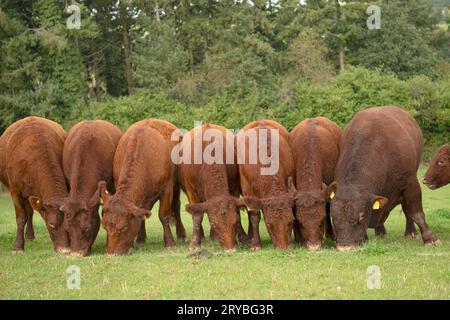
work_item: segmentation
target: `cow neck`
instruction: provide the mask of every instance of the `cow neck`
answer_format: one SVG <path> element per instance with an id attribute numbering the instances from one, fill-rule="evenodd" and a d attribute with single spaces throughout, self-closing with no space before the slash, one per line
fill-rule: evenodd
<path id="1" fill-rule="evenodd" d="M 143 171 L 142 163 L 146 162 L 145 153 L 145 142 L 140 134 L 143 129 L 137 129 L 130 137 L 127 144 L 118 183 L 116 187 L 116 194 L 140 207 L 149 195 L 147 194 L 152 182 L 148 172 Z"/>
<path id="2" fill-rule="evenodd" d="M 204 165 L 200 171 L 201 179 L 204 183 L 203 184 L 203 193 L 206 200 L 214 197 L 228 195 L 229 193 L 228 180 L 227 175 L 226 166 L 222 164 L 213 164 L 211 165 Z"/>
<path id="3" fill-rule="evenodd" d="M 56 159 L 52 159 L 50 155 L 45 159 L 45 163 L 38 172 L 38 184 L 40 187 L 41 198 L 45 201 L 56 199 L 61 199 L 67 197 L 68 193 L 68 189 L 65 180 L 62 170 L 61 166 Z"/>
<path id="4" fill-rule="evenodd" d="M 140 207 L 148 197 L 147 193 L 148 185 L 147 187 L 148 182 L 145 180 L 145 175 L 141 175 L 125 176 L 125 178 L 121 178 L 116 188 L 117 188 L 115 195 L 120 198 L 125 199 Z"/>
<path id="5" fill-rule="evenodd" d="M 252 185 L 257 185 L 259 190 L 259 196 L 265 198 L 277 196 L 281 196 L 286 194 L 287 190 L 284 182 L 279 179 L 281 178 L 277 175 L 260 175 L 259 183 L 257 182 L 252 183 Z"/>
<path id="6" fill-rule="evenodd" d="M 344 162 L 345 169 L 339 168 L 336 171 L 336 175 L 335 179 L 339 188 L 343 186 L 350 187 L 356 187 L 362 190 L 376 193 L 378 189 L 383 189 L 384 184 L 389 177 L 385 176 L 384 171 L 380 169 L 381 164 L 377 164 L 375 159 L 371 159 L 369 164 L 367 161 L 362 162 L 351 159 L 348 161 Z"/>
<path id="7" fill-rule="evenodd" d="M 89 150 L 85 145 L 84 147 L 80 146 L 75 154 L 77 155 L 74 161 L 70 182 L 70 194 L 71 198 L 80 198 L 85 200 L 89 199 L 93 196 L 97 189 L 99 180 L 95 173 L 97 172 L 95 167 L 97 164 L 95 159 L 88 159 Z"/>
<path id="8" fill-rule="evenodd" d="M 316 189 L 321 189 L 323 180 L 323 163 L 317 149 L 314 145 L 309 145 L 304 152 L 303 152 L 297 156 L 295 165 L 296 169 L 296 189 L 299 191 L 306 191 Z"/>

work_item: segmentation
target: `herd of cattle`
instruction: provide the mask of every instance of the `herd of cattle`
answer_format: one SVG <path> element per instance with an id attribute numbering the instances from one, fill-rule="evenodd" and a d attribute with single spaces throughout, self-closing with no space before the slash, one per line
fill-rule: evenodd
<path id="1" fill-rule="evenodd" d="M 174 164 L 170 154 L 177 142 L 170 140 L 175 126 L 164 120 L 145 119 L 131 126 L 124 134 L 113 124 L 100 120 L 79 122 L 67 133 L 56 122 L 33 116 L 20 120 L 10 126 L 0 138 L 0 180 L 10 191 L 16 212 L 17 234 L 13 252 L 24 252 L 24 241 L 34 239 L 32 213 L 37 210 L 44 220 L 56 251 L 82 257 L 89 254 L 101 224 L 107 232 L 106 253 L 114 255 L 128 254 L 136 242 L 143 242 L 146 238 L 145 219 L 150 216 L 154 204 L 159 200 L 159 218 L 163 226 L 164 245 L 169 247 L 175 244 L 171 229 L 175 223 L 177 240 L 186 241 L 186 232 L 180 216 L 180 189 L 185 192 L 189 201 L 185 209 L 192 215 L 193 227 L 190 249 L 199 248 L 204 237 L 202 221 L 205 212 L 211 225 L 211 239 L 217 239 L 225 251 L 234 251 L 238 241 L 255 250 L 262 248 L 259 229 L 261 211 L 273 245 L 277 248 L 290 247 L 292 232 L 297 244 L 312 250 L 320 249 L 325 235 L 334 240 L 339 251 L 349 250 L 367 240 L 367 228 L 374 228 L 377 236 L 387 235 L 384 224 L 391 210 L 400 203 L 407 219 L 405 236 L 415 237 L 418 224 L 424 244 L 440 244 L 439 240 L 426 223 L 422 206 L 421 191 L 417 175 L 423 144 L 421 131 L 415 120 L 399 107 L 373 107 L 358 112 L 343 132 L 336 124 L 324 117 L 303 120 L 290 133 L 279 123 L 269 120 L 253 121 L 241 130 L 277 129 L 279 133 L 279 170 L 273 175 L 260 174 L 262 163 L 188 163 Z M 437 151 L 424 178 L 424 183 L 433 190 L 450 182 L 450 145 L 444 145 Z M 250 221 L 247 233 L 242 226 L 240 212 L 245 207 Z M 225 136 L 230 132 L 222 126 L 206 124 L 201 129 L 215 128 Z M 182 138 L 194 140 L 196 131 L 192 130 Z M 98 212 L 102 205 L 102 220 Z"/>

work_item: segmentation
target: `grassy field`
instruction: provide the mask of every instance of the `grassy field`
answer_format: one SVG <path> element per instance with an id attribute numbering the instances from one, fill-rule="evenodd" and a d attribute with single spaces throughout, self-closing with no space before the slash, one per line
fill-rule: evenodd
<path id="1" fill-rule="evenodd" d="M 375 239 L 373 230 L 369 230 L 370 241 L 363 249 L 349 253 L 337 253 L 330 242 L 323 251 L 313 252 L 298 248 L 282 251 L 273 250 L 262 223 L 263 250 L 251 253 L 244 246 L 232 254 L 221 253 L 218 243 L 206 241 L 203 246 L 210 254 L 194 257 L 189 255 L 188 244 L 178 244 L 176 248 L 168 250 L 164 249 L 162 239 L 162 228 L 156 215 L 147 220 L 148 239 L 145 245 L 139 246 L 131 256 L 111 257 L 104 255 L 105 233 L 102 229 L 93 247 L 93 255 L 86 258 L 71 258 L 53 252 L 51 243 L 41 217 L 35 213 L 36 241 L 26 243 L 26 253 L 13 256 L 11 250 L 16 234 L 15 218 L 10 198 L 6 195 L 0 197 L 0 299 L 253 299 L 450 299 L 450 185 L 434 192 L 423 187 L 424 205 L 428 223 L 444 244 L 439 247 L 424 246 L 420 238 L 407 240 L 403 238 L 405 219 L 398 207 L 394 210 L 387 222 L 388 237 L 384 239 Z M 66 283 L 66 269 L 72 265 L 79 266 L 81 271 L 81 289 L 68 289 Z M 381 274 L 381 289 L 368 290 L 367 285 L 367 268 L 372 265 L 380 266 Z M 189 234 L 191 230 L 191 217 L 184 211 L 183 218 Z M 423 175 L 424 167 L 418 174 Z"/>

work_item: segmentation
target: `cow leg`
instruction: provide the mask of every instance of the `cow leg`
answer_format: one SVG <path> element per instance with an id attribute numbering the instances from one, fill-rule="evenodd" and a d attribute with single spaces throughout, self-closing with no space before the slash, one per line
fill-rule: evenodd
<path id="1" fill-rule="evenodd" d="M 11 193 L 12 198 L 14 205 L 16 215 L 16 219 L 17 231 L 15 243 L 13 249 L 13 253 L 19 253 L 24 251 L 24 230 L 27 220 L 27 215 L 25 207 L 26 207 L 25 200 L 20 196 L 16 193 Z"/>
<path id="2" fill-rule="evenodd" d="M 407 187 L 403 193 L 402 207 L 405 214 L 415 222 L 419 227 L 422 237 L 424 244 L 430 244 L 437 245 L 441 243 L 439 239 L 434 235 L 432 231 L 428 226 L 426 222 L 425 217 L 423 210 L 422 203 L 422 196 L 420 186 L 417 177 L 413 177 L 410 181 Z"/>
<path id="3" fill-rule="evenodd" d="M 249 218 L 248 230 L 247 234 L 250 242 L 253 237 L 253 233 L 252 226 L 250 222 L 250 220 Z"/>
<path id="4" fill-rule="evenodd" d="M 31 241 L 35 239 L 35 236 L 33 224 L 33 210 L 31 206 L 28 201 L 25 201 L 25 208 L 27 216 L 26 230 L 25 233 L 26 240 L 27 240 Z"/>
<path id="5" fill-rule="evenodd" d="M 248 244 L 249 242 L 249 238 L 248 238 L 242 225 L 240 212 L 238 212 L 237 215 L 238 219 L 236 227 L 236 232 L 239 242 L 243 244 Z"/>
<path id="6" fill-rule="evenodd" d="M 177 240 L 181 242 L 185 242 L 187 237 L 186 236 L 186 232 L 183 224 L 181 219 L 180 200 L 180 189 L 177 185 L 174 189 L 173 193 L 172 208 L 172 213 L 175 219 L 176 223 L 176 232 Z"/>
<path id="7" fill-rule="evenodd" d="M 146 232 L 145 221 L 146 220 L 142 221 L 140 229 L 137 236 L 136 241 L 138 243 L 143 243 L 145 242 L 147 237 Z"/>
<path id="8" fill-rule="evenodd" d="M 303 240 L 301 234 L 300 227 L 299 223 L 297 219 L 294 219 L 293 226 L 293 230 L 295 243 L 296 243 L 298 247 L 301 247 L 303 242 Z"/>
<path id="9" fill-rule="evenodd" d="M 200 236 L 201 240 L 204 240 L 205 238 L 205 234 L 204 229 L 201 223 L 200 226 Z"/>
<path id="10" fill-rule="evenodd" d="M 261 249 L 261 240 L 259 230 L 259 225 L 261 217 L 259 211 L 255 212 L 256 211 L 249 211 L 249 219 L 252 229 L 252 238 L 250 241 L 250 249 L 253 250 L 257 250 Z"/>
<path id="11" fill-rule="evenodd" d="M 189 250 L 193 251 L 197 249 L 201 246 L 201 242 L 204 237 L 203 229 L 202 226 L 203 214 L 197 214 L 192 216 L 193 220 L 193 233 L 191 241 Z"/>
<path id="12" fill-rule="evenodd" d="M 376 227 L 375 228 L 375 234 L 376 236 L 381 238 L 385 238 L 387 234 L 386 227 L 385 229 L 384 223 Z"/>
<path id="13" fill-rule="evenodd" d="M 331 213 L 330 205 L 331 204 L 327 203 L 326 208 L 326 237 L 331 240 L 335 241 L 335 237 L 331 219 L 331 216 L 330 211 Z"/>
<path id="14" fill-rule="evenodd" d="M 171 247 L 175 245 L 175 242 L 171 231 L 170 224 L 170 219 L 172 204 L 173 188 L 171 185 L 170 188 L 166 188 L 165 192 L 160 200 L 159 214 L 159 218 L 163 226 L 163 236 L 165 247 Z"/>
<path id="15" fill-rule="evenodd" d="M 217 233 L 212 225 L 210 225 L 210 240 L 213 241 L 219 240 Z"/>
<path id="16" fill-rule="evenodd" d="M 417 231 L 413 220 L 405 213 L 406 221 L 405 234 L 404 234 L 406 238 L 415 238 L 417 235 Z"/>

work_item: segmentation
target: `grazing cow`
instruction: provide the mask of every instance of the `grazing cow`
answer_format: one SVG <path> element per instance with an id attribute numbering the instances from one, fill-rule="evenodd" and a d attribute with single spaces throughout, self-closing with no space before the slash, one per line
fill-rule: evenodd
<path id="1" fill-rule="evenodd" d="M 429 188 L 433 190 L 441 187 L 447 185 L 450 181 L 450 144 L 445 144 L 440 147 L 433 158 L 427 171 L 424 177 L 423 181 Z"/>
<path id="2" fill-rule="evenodd" d="M 62 168 L 62 157 L 64 142 L 66 135 L 63 128 L 53 121 L 33 116 L 18 121 L 10 126 L 4 133 L 0 140 L 0 180 L 10 191 L 16 213 L 17 235 L 13 250 L 15 252 L 24 252 L 24 228 L 27 224 L 26 237 L 30 240 L 34 239 L 34 234 L 32 222 L 33 209 L 39 212 L 46 223 L 55 251 L 63 253 L 69 253 L 69 237 L 63 226 L 64 215 L 60 208 L 68 195 L 68 191 Z"/>
<path id="3" fill-rule="evenodd" d="M 176 127 L 165 121 L 156 119 L 145 119 L 131 126 L 124 134 L 119 142 L 114 159 L 113 172 L 116 192 L 112 195 L 107 191 L 106 182 L 99 182 L 99 192 L 104 203 L 102 224 L 107 232 L 107 253 L 113 255 L 123 255 L 132 251 L 135 239 L 139 242 L 144 242 L 146 238 L 145 223 L 145 218 L 150 216 L 154 204 L 159 200 L 159 218 L 163 226 L 165 247 L 169 247 L 175 244 L 169 224 L 171 215 L 175 176 L 175 166 L 171 159 L 171 142 L 166 139 L 165 134 Z"/>
<path id="4" fill-rule="evenodd" d="M 186 206 L 186 210 L 193 216 L 193 234 L 190 246 L 191 251 L 201 246 L 202 230 L 201 225 L 204 213 L 207 213 L 211 228 L 218 238 L 222 248 L 227 251 L 234 251 L 236 247 L 236 235 L 241 236 L 243 231 L 238 218 L 239 209 L 245 205 L 239 197 L 238 168 L 236 164 L 234 149 L 234 136 L 226 128 L 211 124 L 206 124 L 192 130 L 184 136 L 179 154 L 183 159 L 179 169 L 181 185 L 188 198 L 189 202 Z M 196 143 L 198 143 L 197 151 L 201 152 L 201 156 L 209 150 L 211 156 L 215 157 L 216 161 L 209 161 L 205 159 L 198 159 L 201 161 L 195 161 Z M 208 136 L 212 141 L 210 146 L 206 141 Z M 226 162 L 226 157 L 231 157 L 230 161 Z"/>
<path id="5" fill-rule="evenodd" d="M 294 170 L 293 157 L 288 142 L 289 133 L 284 127 L 273 121 L 262 120 L 252 122 L 245 126 L 239 134 L 237 142 L 238 146 L 239 169 L 241 189 L 244 196 L 244 201 L 247 206 L 250 224 L 249 235 L 250 239 L 250 249 L 255 250 L 261 249 L 261 241 L 259 231 L 260 211 L 263 212 L 265 223 L 272 242 L 276 248 L 289 248 L 291 241 L 291 235 L 294 216 L 292 209 L 294 205 L 293 200 L 295 189 L 293 182 Z M 265 175 L 261 169 L 267 165 L 262 163 L 261 154 L 265 151 L 274 150 L 274 138 L 270 129 L 277 130 L 278 134 L 278 150 L 279 158 L 275 159 L 273 153 L 269 154 L 272 158 L 271 165 L 276 161 L 278 166 L 276 172 Z M 251 161 L 252 153 L 258 153 L 257 163 Z"/>
<path id="6" fill-rule="evenodd" d="M 64 226 L 70 237 L 71 255 L 78 256 L 85 256 L 89 254 L 92 245 L 98 233 L 100 225 L 100 218 L 98 212 L 101 197 L 98 193 L 98 185 L 100 181 L 106 181 L 109 189 L 114 191 L 114 184 L 112 171 L 114 155 L 122 133 L 117 127 L 106 121 L 98 120 L 96 121 L 83 121 L 75 125 L 69 132 L 64 145 L 63 160 L 64 173 L 70 189 L 69 197 L 60 209 L 65 213 Z"/>
<path id="7" fill-rule="evenodd" d="M 422 205 L 422 198 L 420 186 L 416 175 L 420 162 L 422 147 L 422 133 L 416 121 L 405 111 L 397 107 L 388 106 L 371 108 L 358 112 L 344 131 L 341 142 L 341 152 L 335 173 L 335 181 L 329 187 L 331 202 L 331 214 L 338 250 L 343 251 L 350 250 L 367 239 L 367 227 L 382 227 L 390 212 L 396 205 L 401 204 L 406 215 L 419 226 L 425 244 L 439 244 L 440 242 L 426 223 Z M 408 223 L 406 233 L 413 232 Z"/>
<path id="8" fill-rule="evenodd" d="M 306 119 L 301 122 L 291 131 L 289 143 L 293 154 L 295 166 L 296 176 L 295 216 L 294 231 L 299 245 L 304 244 L 309 250 L 317 250 L 321 248 L 324 234 L 326 229 L 328 235 L 332 238 L 332 234 L 331 221 L 329 217 L 329 206 L 327 202 L 327 190 L 326 186 L 330 184 L 334 181 L 334 172 L 339 156 L 339 146 L 342 131 L 335 123 L 324 117 L 319 117 L 311 119 Z"/>

